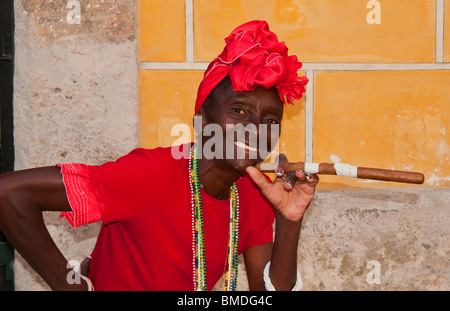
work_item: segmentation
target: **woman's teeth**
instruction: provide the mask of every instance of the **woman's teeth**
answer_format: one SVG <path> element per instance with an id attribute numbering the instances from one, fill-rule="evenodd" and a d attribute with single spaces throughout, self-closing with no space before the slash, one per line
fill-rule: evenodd
<path id="1" fill-rule="evenodd" d="M 238 147 L 244 149 L 254 152 L 258 151 L 257 150 L 257 148 L 251 147 L 246 144 L 245 143 L 240 141 L 236 141 L 234 144 Z"/>

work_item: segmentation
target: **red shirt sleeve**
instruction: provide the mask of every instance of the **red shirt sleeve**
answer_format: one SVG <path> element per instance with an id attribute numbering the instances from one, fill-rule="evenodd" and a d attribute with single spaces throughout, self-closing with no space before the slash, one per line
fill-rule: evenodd
<path id="1" fill-rule="evenodd" d="M 63 212 L 60 217 L 65 217 L 72 227 L 78 227 L 85 224 L 96 222 L 101 220 L 101 215 L 98 207 L 98 203 L 91 186 L 88 165 L 73 163 L 71 164 L 56 164 L 61 168 L 61 172 L 66 191 L 67 198 L 72 209 L 72 212 Z"/>
<path id="2" fill-rule="evenodd" d="M 60 217 L 65 217 L 72 226 L 76 227 L 102 220 L 104 224 L 128 219 L 139 216 L 139 212 L 145 205 L 143 199 L 151 186 L 152 178 L 147 172 L 156 172 L 158 165 L 149 159 L 149 153 L 144 149 L 137 149 L 113 162 L 109 162 L 99 166 L 91 166 L 83 164 L 57 164 L 61 169 L 66 192 L 72 211 L 62 213 Z"/>

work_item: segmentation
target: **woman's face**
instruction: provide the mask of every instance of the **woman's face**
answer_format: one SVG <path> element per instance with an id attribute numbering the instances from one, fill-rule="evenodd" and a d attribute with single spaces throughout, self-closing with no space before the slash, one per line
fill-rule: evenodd
<path id="1" fill-rule="evenodd" d="M 202 118 L 203 133 L 202 142 L 204 157 L 209 150 L 215 151 L 216 159 L 219 152 L 222 156 L 223 162 L 244 173 L 246 167 L 262 161 L 276 144 L 279 137 L 279 128 L 283 114 L 283 105 L 275 88 L 267 90 L 261 87 L 251 91 L 236 92 L 232 90 L 230 79 L 226 78 L 219 86 L 215 88 L 198 113 Z M 220 139 L 209 134 L 205 136 L 205 129 L 209 127 L 222 130 Z M 219 143 L 223 143 L 220 151 Z M 218 135 L 217 131 L 212 135 Z"/>

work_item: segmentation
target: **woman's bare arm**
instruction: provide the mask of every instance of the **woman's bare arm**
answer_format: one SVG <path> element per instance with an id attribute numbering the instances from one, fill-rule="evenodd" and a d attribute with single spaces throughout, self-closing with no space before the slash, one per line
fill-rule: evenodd
<path id="1" fill-rule="evenodd" d="M 86 290 L 88 285 L 84 282 L 70 285 L 67 281 L 67 274 L 72 270 L 67 268 L 67 261 L 57 247 L 50 235 L 44 223 L 42 211 L 71 211 L 59 167 L 53 166 L 5 173 L 0 175 L 0 229 L 14 247 L 25 259 L 31 266 L 49 285 L 54 290 Z"/>

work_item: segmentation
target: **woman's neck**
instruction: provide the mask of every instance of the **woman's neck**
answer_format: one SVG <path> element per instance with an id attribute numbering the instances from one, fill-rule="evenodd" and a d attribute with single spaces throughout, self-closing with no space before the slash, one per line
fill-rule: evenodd
<path id="1" fill-rule="evenodd" d="M 209 160 L 204 157 L 198 160 L 198 171 L 200 183 L 203 189 L 206 193 L 212 197 L 220 200 L 224 200 L 228 198 L 229 192 L 232 185 L 235 182 L 241 177 L 241 173 L 231 168 L 225 166 L 220 160 L 214 159 Z"/>

